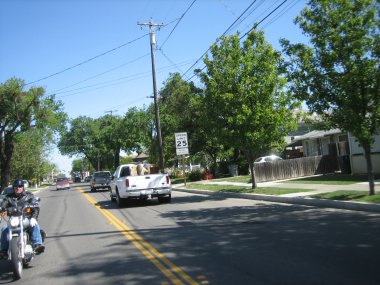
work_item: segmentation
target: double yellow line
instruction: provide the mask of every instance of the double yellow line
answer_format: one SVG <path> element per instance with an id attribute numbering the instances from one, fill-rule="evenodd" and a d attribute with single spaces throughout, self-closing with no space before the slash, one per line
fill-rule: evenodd
<path id="1" fill-rule="evenodd" d="M 109 211 L 99 206 L 97 202 L 89 195 L 85 193 L 83 189 L 77 188 L 91 204 L 95 206 L 110 222 L 113 225 L 129 240 L 133 243 L 133 245 L 167 277 L 173 284 L 178 285 L 182 285 L 186 284 L 195 285 L 200 283 L 195 281 L 189 276 L 180 268 L 175 265 L 171 262 L 163 255 L 147 242 L 140 236 L 121 221 L 116 217 Z"/>

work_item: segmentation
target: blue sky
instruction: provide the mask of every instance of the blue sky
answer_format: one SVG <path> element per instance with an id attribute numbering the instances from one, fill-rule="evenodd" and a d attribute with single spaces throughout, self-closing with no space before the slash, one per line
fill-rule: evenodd
<path id="1" fill-rule="evenodd" d="M 280 49 L 279 38 L 286 38 L 293 42 L 301 42 L 305 40 L 298 26 L 293 23 L 294 19 L 306 5 L 306 0 L 288 0 L 264 21 L 263 19 L 284 0 L 155 0 L 1 0 L 0 5 L 0 83 L 12 77 L 22 78 L 30 86 L 43 86 L 48 94 L 56 94 L 56 98 L 62 101 L 70 118 L 75 118 L 79 116 L 100 117 L 111 111 L 115 114 L 122 115 L 130 108 L 146 106 L 153 102 L 149 97 L 153 94 L 149 35 L 149 27 L 139 27 L 138 22 L 145 23 L 151 21 L 164 24 L 156 33 L 157 49 L 155 55 L 157 85 L 158 91 L 171 72 L 179 72 L 186 80 L 193 76 L 193 68 L 203 68 L 201 57 L 215 40 L 220 36 L 239 18 L 226 35 L 234 34 L 239 31 L 243 34 L 250 30 L 255 22 L 263 21 L 257 28 L 264 31 L 267 39 L 276 49 Z M 59 169 L 69 171 L 71 167 L 71 159 L 59 155 L 56 150 L 52 154 L 52 161 L 58 164 Z M 197 78 L 193 77 L 192 81 L 199 83 Z M 250 6 L 246 13 L 241 14 Z"/>

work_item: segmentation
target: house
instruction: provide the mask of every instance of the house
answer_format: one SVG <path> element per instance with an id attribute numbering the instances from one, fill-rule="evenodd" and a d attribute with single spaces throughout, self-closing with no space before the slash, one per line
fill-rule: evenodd
<path id="1" fill-rule="evenodd" d="M 315 130 L 297 137 L 287 146 L 302 145 L 303 153 L 304 157 L 327 155 L 332 155 L 337 157 L 338 159 L 340 170 L 343 172 L 354 174 L 366 174 L 367 172 L 366 161 L 364 155 L 364 150 L 359 145 L 355 138 L 350 133 L 342 132 L 339 128 L 326 131 Z M 371 153 L 372 164 L 374 173 L 380 173 L 380 135 L 374 135 L 374 142 Z"/>
<path id="2" fill-rule="evenodd" d="M 135 162 L 143 162 L 149 158 L 149 155 L 147 154 L 148 153 L 143 152 L 139 153 L 136 157 L 132 159 Z"/>
<path id="3" fill-rule="evenodd" d="M 363 149 L 356 140 L 356 138 L 349 133 L 348 137 L 350 149 L 350 160 L 351 164 L 352 174 L 367 174 L 367 167 Z M 374 174 L 380 174 L 380 131 L 378 134 L 373 136 L 374 142 L 371 151 L 371 158 L 373 170 Z"/>
<path id="4" fill-rule="evenodd" d="M 326 131 L 315 130 L 305 134 L 296 138 L 297 141 L 302 141 L 303 150 L 304 156 L 332 155 L 340 156 L 349 154 L 349 149 L 343 146 L 348 143 L 348 134 L 338 129 L 333 129 Z"/>

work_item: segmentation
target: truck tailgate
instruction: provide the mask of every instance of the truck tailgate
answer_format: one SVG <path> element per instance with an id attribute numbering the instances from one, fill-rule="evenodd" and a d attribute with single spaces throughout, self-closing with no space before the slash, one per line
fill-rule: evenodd
<path id="1" fill-rule="evenodd" d="M 138 190 L 151 189 L 155 188 L 156 189 L 161 188 L 165 188 L 169 186 L 166 179 L 166 175 L 158 174 L 152 174 L 154 175 L 136 176 L 132 176 L 128 177 L 129 181 L 129 190 L 133 190 L 131 191 Z"/>

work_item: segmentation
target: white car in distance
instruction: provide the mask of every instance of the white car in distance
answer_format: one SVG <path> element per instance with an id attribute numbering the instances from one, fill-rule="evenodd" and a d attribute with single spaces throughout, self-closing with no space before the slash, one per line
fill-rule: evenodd
<path id="1" fill-rule="evenodd" d="M 276 155 L 271 155 L 269 156 L 265 156 L 257 158 L 254 162 L 255 163 L 261 163 L 270 162 L 278 160 L 282 160 L 282 158 Z"/>

